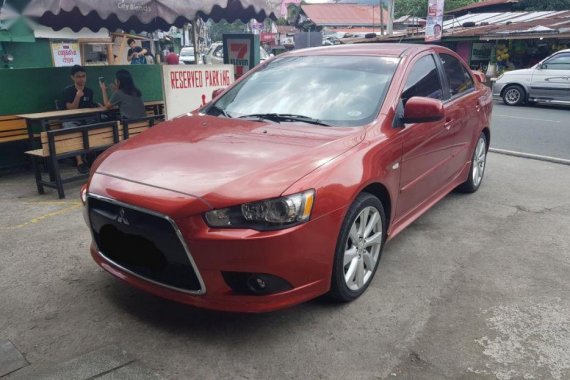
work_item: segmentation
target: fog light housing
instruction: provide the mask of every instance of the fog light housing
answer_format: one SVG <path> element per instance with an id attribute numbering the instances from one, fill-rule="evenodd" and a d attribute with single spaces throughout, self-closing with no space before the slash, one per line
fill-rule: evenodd
<path id="1" fill-rule="evenodd" d="M 266 295 L 273 294 L 293 289 L 292 285 L 284 279 L 274 275 L 259 273 L 233 272 L 222 272 L 222 275 L 226 283 L 235 293 L 247 295 Z"/>

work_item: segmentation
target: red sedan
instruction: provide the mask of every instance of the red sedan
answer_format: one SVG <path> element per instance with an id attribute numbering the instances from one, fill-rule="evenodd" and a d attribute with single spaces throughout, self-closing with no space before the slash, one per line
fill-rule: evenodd
<path id="1" fill-rule="evenodd" d="M 368 44 L 317 48 L 280 55 L 257 67 L 196 112 L 161 124 L 106 151 L 94 165 L 89 182 L 82 190 L 86 218 L 93 236 L 91 255 L 102 268 L 128 283 L 156 295 L 195 306 L 228 311 L 261 312 L 283 308 L 326 294 L 345 302 L 359 297 L 369 286 L 378 267 L 384 243 L 396 235 L 452 190 L 475 192 L 482 183 L 490 137 L 489 122 L 492 109 L 492 93 L 452 50 L 436 46 L 395 44 Z"/>

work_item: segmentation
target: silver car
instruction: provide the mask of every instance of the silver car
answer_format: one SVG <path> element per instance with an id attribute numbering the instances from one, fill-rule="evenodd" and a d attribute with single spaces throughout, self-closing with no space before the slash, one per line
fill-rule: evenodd
<path id="1" fill-rule="evenodd" d="M 497 99 L 502 99 L 505 104 L 513 106 L 539 102 L 565 104 L 570 104 L 570 49 L 559 51 L 548 57 L 531 68 L 506 72 L 497 79 L 493 86 L 493 96 Z"/>
<path id="2" fill-rule="evenodd" d="M 224 59 L 223 52 L 223 42 L 214 42 L 211 46 L 207 53 L 204 55 L 203 59 L 205 64 L 223 64 Z M 270 55 L 260 46 L 260 62 L 262 62 L 269 58 Z"/>

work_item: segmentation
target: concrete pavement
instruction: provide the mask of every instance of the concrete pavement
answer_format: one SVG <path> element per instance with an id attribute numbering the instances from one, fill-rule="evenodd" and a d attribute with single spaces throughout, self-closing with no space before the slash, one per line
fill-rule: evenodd
<path id="1" fill-rule="evenodd" d="M 511 107 L 495 101 L 491 122 L 492 130 L 491 147 L 500 149 L 552 157 L 570 160 L 570 107 L 566 106 L 539 105 L 531 106 Z"/>
<path id="2" fill-rule="evenodd" d="M 82 378 L 73 368 L 84 369 L 89 378 L 165 378 L 216 379 L 220 378 L 491 379 L 570 379 L 570 194 L 570 167 L 490 153 L 486 176 L 480 191 L 472 195 L 451 194 L 387 245 L 376 276 L 366 294 L 351 304 L 339 305 L 320 299 L 280 312 L 257 315 L 228 314 L 200 310 L 169 302 L 130 288 L 98 268 L 88 255 L 89 233 L 83 222 L 77 197 L 79 187 L 65 189 L 69 199 L 59 202 L 51 189 L 45 196 L 37 196 L 32 174 L 24 174 L 0 178 L 0 206 L 3 211 L 0 221 L 0 341 L 10 340 L 30 364 L 12 373 L 8 378 L 33 378 L 42 374 Z M 97 367 L 108 352 L 121 352 L 111 368 Z"/>

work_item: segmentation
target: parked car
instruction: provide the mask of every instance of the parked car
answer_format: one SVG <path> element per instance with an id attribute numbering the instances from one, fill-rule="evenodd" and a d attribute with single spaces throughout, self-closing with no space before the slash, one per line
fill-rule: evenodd
<path id="1" fill-rule="evenodd" d="M 86 219 L 93 236 L 91 255 L 100 266 L 118 278 L 152 294 L 199 307 L 229 311 L 262 312 L 284 308 L 326 294 L 340 301 L 351 301 L 363 294 L 376 274 L 384 244 L 454 189 L 470 193 L 477 191 L 483 180 L 490 137 L 491 93 L 452 50 L 434 45 L 372 44 L 325 47 L 288 52 L 246 73 L 239 82 L 222 91 L 208 104 L 186 116 L 167 121 L 104 152 L 93 165 L 88 183 L 81 190 Z"/>
<path id="2" fill-rule="evenodd" d="M 187 46 L 182 48 L 180 52 L 179 59 L 180 64 L 195 64 L 195 51 L 193 46 Z"/>
<path id="3" fill-rule="evenodd" d="M 223 52 L 223 42 L 216 42 L 211 45 L 209 50 L 204 56 L 204 64 L 223 64 L 224 57 Z M 260 62 L 262 62 L 269 58 L 269 54 L 260 46 Z"/>
<path id="4" fill-rule="evenodd" d="M 497 99 L 502 99 L 506 105 L 515 106 L 540 102 L 551 103 L 570 104 L 570 49 L 559 51 L 548 57 L 531 68 L 506 72 L 497 79 L 493 86 L 493 96 Z"/>

